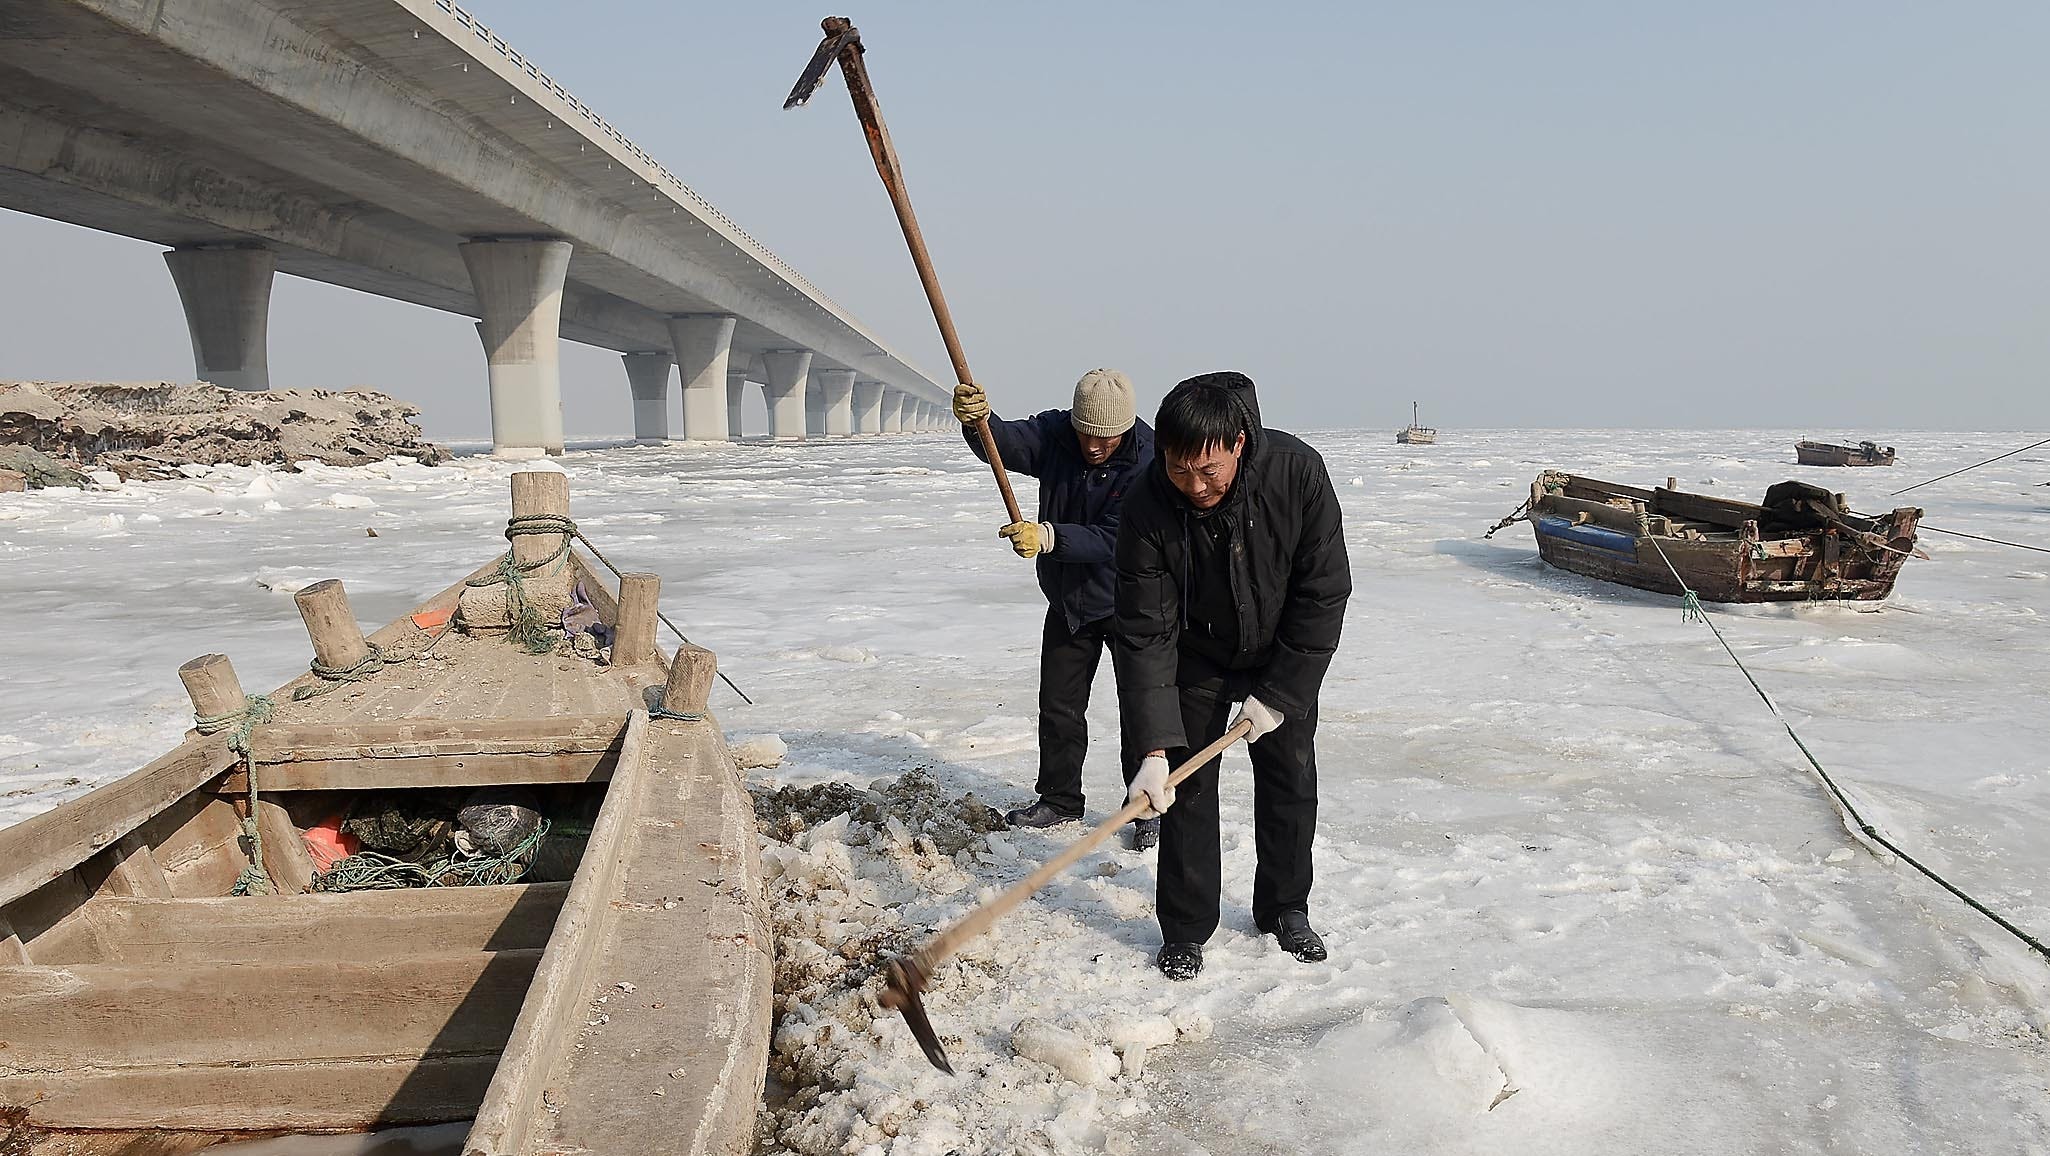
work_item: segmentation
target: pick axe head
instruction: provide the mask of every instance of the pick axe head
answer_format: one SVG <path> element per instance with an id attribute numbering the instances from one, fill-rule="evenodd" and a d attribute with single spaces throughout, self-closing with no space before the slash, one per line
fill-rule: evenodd
<path id="1" fill-rule="evenodd" d="M 901 1013 L 928 1060 L 939 1070 L 950 1075 L 954 1073 L 938 1037 L 925 1011 L 922 996 L 929 983 L 929 975 L 915 956 L 904 956 L 891 960 L 886 969 L 886 987 L 878 998 L 881 1006 Z"/>
<path id="2" fill-rule="evenodd" d="M 783 106 L 785 110 L 804 105 L 822 84 L 833 63 L 851 46 L 855 51 L 860 52 L 860 39 L 858 31 L 846 17 L 830 16 L 821 21 L 825 37 L 791 91 Z"/>

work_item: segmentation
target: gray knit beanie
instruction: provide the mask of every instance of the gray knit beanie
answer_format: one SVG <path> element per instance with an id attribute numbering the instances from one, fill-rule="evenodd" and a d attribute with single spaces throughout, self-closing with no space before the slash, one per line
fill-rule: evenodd
<path id="1" fill-rule="evenodd" d="M 1077 432 L 1094 437 L 1116 437 L 1130 430 L 1136 421 L 1136 401 L 1134 388 L 1126 375 L 1117 370 L 1100 368 L 1089 371 L 1078 381 L 1074 393 L 1071 421 Z"/>

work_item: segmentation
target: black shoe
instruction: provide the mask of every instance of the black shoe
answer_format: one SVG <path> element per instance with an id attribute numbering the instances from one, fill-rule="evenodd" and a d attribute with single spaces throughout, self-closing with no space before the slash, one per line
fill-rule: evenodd
<path id="1" fill-rule="evenodd" d="M 1167 978 L 1178 981 L 1193 980 L 1201 971 L 1203 964 L 1202 944 L 1181 942 L 1164 944 L 1156 956 L 1156 965 Z"/>
<path id="2" fill-rule="evenodd" d="M 1275 936 L 1281 947 L 1303 962 L 1320 962 L 1326 960 L 1328 955 L 1324 942 L 1310 924 L 1307 914 L 1301 911 L 1284 911 L 1277 916 L 1272 925 L 1261 930 Z"/>
<path id="3" fill-rule="evenodd" d="M 1158 816 L 1148 819 L 1138 819 L 1133 821 L 1132 850 L 1136 852 L 1142 852 L 1156 847 L 1160 842 L 1161 820 Z"/>
<path id="4" fill-rule="evenodd" d="M 1081 812 L 1065 812 L 1042 800 L 1028 807 L 1010 811 L 1004 816 L 1008 826 L 1028 828 L 1046 828 L 1081 820 Z"/>

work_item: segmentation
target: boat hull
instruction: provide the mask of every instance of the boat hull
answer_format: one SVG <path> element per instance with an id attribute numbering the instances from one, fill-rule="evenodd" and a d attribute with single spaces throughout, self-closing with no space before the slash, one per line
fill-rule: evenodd
<path id="1" fill-rule="evenodd" d="M 1890 466 L 1895 464 L 1895 450 L 1891 447 L 1846 446 L 1827 443 L 1804 441 L 1796 443 L 1797 464 L 1811 466 L 1842 467 L 1863 467 Z"/>
<path id="2" fill-rule="evenodd" d="M 1667 490 L 1642 490 L 1548 471 L 1534 484 L 1530 518 L 1541 560 L 1562 570 L 1647 591 L 1678 596 L 1690 588 L 1704 601 L 1731 603 L 1831 600 L 1874 601 L 1887 598 L 1913 545 L 1920 510 L 1904 509 L 1853 525 L 1806 531 L 1760 530 L 1766 512 L 1761 507 Z"/>

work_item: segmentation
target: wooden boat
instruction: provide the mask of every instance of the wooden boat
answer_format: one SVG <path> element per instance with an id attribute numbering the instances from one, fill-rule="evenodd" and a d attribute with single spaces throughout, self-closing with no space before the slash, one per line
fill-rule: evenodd
<path id="1" fill-rule="evenodd" d="M 1895 448 L 1881 447 L 1871 440 L 1862 441 L 1854 445 L 1844 445 L 1806 440 L 1796 442 L 1797 462 L 1802 465 L 1844 467 L 1871 466 L 1887 466 L 1895 464 Z"/>
<path id="2" fill-rule="evenodd" d="M 759 909 L 760 879 L 751 803 L 704 699 L 716 666 L 708 652 L 687 647 L 668 663 L 654 643 L 655 576 L 632 574 L 625 607 L 580 553 L 562 562 L 613 634 L 611 663 L 524 651 L 495 634 L 427 631 L 466 596 L 461 581 L 365 640 L 336 581 L 299 594 L 316 655 L 331 670 L 374 643 L 390 664 L 366 680 L 334 683 L 306 674 L 271 696 L 277 711 L 234 750 L 231 730 L 187 739 L 135 773 L 0 831 L 0 1152 L 33 1156 L 187 1153 L 236 1139 L 470 1120 L 441 1129 L 473 1156 L 523 1156 L 544 1152 L 747 1152 L 766 1068 L 772 960 Z M 428 791 L 523 785 L 544 815 L 587 817 L 581 856 L 570 838 L 563 879 L 326 893 L 301 831 L 375 791 L 402 803 Z M 227 659 L 211 654 L 180 670 L 200 714 L 229 715 L 246 702 Z M 275 893 L 234 895 L 256 843 Z M 569 545 L 560 534 L 514 538 L 514 557 Z M 563 483 L 540 512 L 569 512 Z M 484 583 L 500 570 L 496 560 L 470 577 Z M 254 841 L 242 821 L 254 806 Z"/>
<path id="3" fill-rule="evenodd" d="M 1875 600 L 1887 597 L 1905 560 L 1913 553 L 1921 510 L 1903 507 L 1876 518 L 1844 511 L 1841 496 L 1797 482 L 1774 485 L 1763 506 L 1677 491 L 1671 478 L 1665 488 L 1643 489 L 1547 470 L 1533 484 L 1528 509 L 1542 560 L 1565 570 L 1650 591 L 1681 595 L 1680 578 L 1705 601 L 1742 603 L 1823 599 Z"/>
<path id="4" fill-rule="evenodd" d="M 1418 405 L 1413 401 L 1412 406 L 1413 412 L 1412 421 L 1408 428 L 1396 432 L 1396 440 L 1398 444 L 1413 444 L 1424 445 L 1435 444 L 1437 440 L 1437 430 L 1429 427 L 1423 427 L 1418 424 Z"/>

